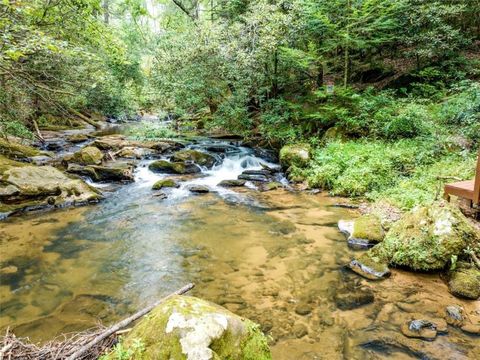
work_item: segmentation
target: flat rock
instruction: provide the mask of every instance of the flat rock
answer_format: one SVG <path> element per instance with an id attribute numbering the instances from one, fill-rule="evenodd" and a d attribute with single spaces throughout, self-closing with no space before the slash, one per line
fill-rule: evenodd
<path id="1" fill-rule="evenodd" d="M 188 190 L 193 193 L 202 194 L 209 193 L 210 191 L 211 190 L 207 187 L 202 185 L 192 185 L 188 187 Z"/>
<path id="2" fill-rule="evenodd" d="M 223 187 L 240 187 L 244 186 L 246 182 L 245 180 L 237 179 L 234 179 L 230 180 L 224 180 L 219 183 L 218 186 Z"/>

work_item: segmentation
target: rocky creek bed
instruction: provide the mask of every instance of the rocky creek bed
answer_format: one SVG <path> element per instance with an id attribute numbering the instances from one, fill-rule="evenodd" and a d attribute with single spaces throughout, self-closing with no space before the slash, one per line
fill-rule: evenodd
<path id="1" fill-rule="evenodd" d="M 99 320 L 107 324 L 124 317 L 187 282 L 197 283 L 193 295 L 220 305 L 236 314 L 256 322 L 268 337 L 274 359 L 372 359 L 383 358 L 474 359 L 480 352 L 480 304 L 478 300 L 455 297 L 449 292 L 447 282 L 436 273 L 418 273 L 391 268 L 389 277 L 379 282 L 373 282 L 357 275 L 345 266 L 365 253 L 355 241 L 347 240 L 337 227 L 338 220 L 358 217 L 354 210 L 333 206 L 339 201 L 318 193 L 292 191 L 271 154 L 242 146 L 236 141 L 197 139 L 186 141 L 133 141 L 120 134 L 93 137 L 89 132 L 72 133 L 52 133 L 47 136 L 46 154 L 19 152 L 18 163 L 2 158 L 2 213 L 13 215 L 0 222 L 0 244 L 2 280 L 0 286 L 0 326 L 37 341 L 47 340 L 58 334 L 90 328 Z M 376 233 L 370 247 L 386 234 Z M 305 154 L 301 149 L 296 161 L 301 165 Z M 20 213 L 26 210 L 55 209 L 50 211 Z M 95 201 L 93 206 L 69 207 Z M 43 181 L 36 185 L 29 177 Z"/>

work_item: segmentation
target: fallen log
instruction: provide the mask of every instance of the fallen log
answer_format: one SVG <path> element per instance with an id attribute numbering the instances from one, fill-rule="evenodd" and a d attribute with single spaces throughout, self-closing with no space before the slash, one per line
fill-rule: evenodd
<path id="1" fill-rule="evenodd" d="M 83 346 L 67 358 L 67 360 L 74 360 L 78 359 L 91 348 L 113 334 L 122 329 L 151 311 L 156 307 L 167 300 L 171 297 L 175 295 L 180 295 L 184 294 L 194 288 L 195 285 L 191 283 L 185 286 L 171 294 L 146 307 L 138 312 L 114 325 L 110 327 L 87 344 Z"/>

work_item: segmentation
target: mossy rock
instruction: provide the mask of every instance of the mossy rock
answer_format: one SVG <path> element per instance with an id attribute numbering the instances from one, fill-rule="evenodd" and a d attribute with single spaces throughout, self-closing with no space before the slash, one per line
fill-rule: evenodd
<path id="1" fill-rule="evenodd" d="M 160 305 L 138 323 L 126 337 L 122 344 L 123 349 L 133 349 L 132 359 L 178 360 L 208 359 L 217 360 L 225 359 L 234 360 L 270 360 L 271 356 L 266 337 L 262 333 L 258 325 L 247 319 L 242 318 L 215 304 L 197 298 L 184 296 L 174 296 Z M 107 358 L 114 359 L 113 353 Z"/>
<path id="2" fill-rule="evenodd" d="M 374 215 L 364 215 L 354 220 L 353 227 L 352 238 L 359 239 L 365 239 L 371 242 L 380 242 L 384 239 L 385 235 L 381 222 L 380 218 Z"/>
<path id="3" fill-rule="evenodd" d="M 172 159 L 175 162 L 180 162 L 191 161 L 198 165 L 203 166 L 210 168 L 216 163 L 215 157 L 209 154 L 195 150 L 191 150 L 185 149 L 187 150 L 182 150 L 177 152 L 173 154 Z"/>
<path id="4" fill-rule="evenodd" d="M 474 247 L 480 244 L 480 234 L 467 220 L 459 210 L 446 202 L 440 201 L 424 207 L 418 207 L 403 215 L 401 219 L 393 225 L 386 235 L 384 241 L 377 246 L 382 248 L 384 253 L 388 254 L 390 264 L 407 267 L 414 270 L 428 271 L 444 269 L 453 257 L 462 255 L 464 249 L 470 246 Z"/>
<path id="5" fill-rule="evenodd" d="M 3 139 L 0 139 L 0 154 L 8 158 L 13 159 L 26 159 L 30 157 L 38 156 L 43 155 L 48 154 L 37 149 L 27 145 L 21 144 L 17 142 L 13 141 L 7 141 Z"/>
<path id="6" fill-rule="evenodd" d="M 246 184 L 246 180 L 238 179 L 234 179 L 230 180 L 222 180 L 218 185 L 218 186 L 223 187 L 241 187 L 245 185 Z"/>
<path id="7" fill-rule="evenodd" d="M 171 179 L 162 179 L 158 181 L 153 185 L 152 190 L 160 190 L 164 188 L 177 188 L 180 186 L 175 180 Z"/>
<path id="8" fill-rule="evenodd" d="M 377 244 L 377 246 L 364 253 L 357 258 L 351 261 L 348 266 L 351 270 L 360 275 L 368 279 L 373 280 L 380 280 L 390 276 L 390 271 L 388 267 L 388 258 L 387 254 L 383 252 L 383 249 L 379 248 Z"/>
<path id="9" fill-rule="evenodd" d="M 103 153 L 96 147 L 92 146 L 88 146 L 81 149 L 81 150 L 74 154 L 70 161 L 83 165 L 101 165 L 103 158 Z M 69 161 L 68 157 L 66 160 Z"/>
<path id="10" fill-rule="evenodd" d="M 301 168 L 305 168 L 311 160 L 311 149 L 309 145 L 300 143 L 298 144 L 285 145 L 280 151 L 280 163 L 284 168 L 288 168 L 294 166 Z"/>
<path id="11" fill-rule="evenodd" d="M 93 202 L 98 202 L 102 197 L 98 191 L 81 180 L 71 178 L 56 168 L 49 166 L 39 166 L 27 165 L 16 162 L 0 157 L 0 205 L 0 213 L 9 213 L 33 208 L 54 207 L 63 207 L 69 205 L 76 205 Z"/>
<path id="12" fill-rule="evenodd" d="M 322 142 L 327 143 L 337 141 L 344 142 L 348 140 L 348 138 L 345 133 L 340 127 L 334 126 L 335 127 L 330 127 L 324 134 L 322 138 Z"/>
<path id="13" fill-rule="evenodd" d="M 177 174 L 192 174 L 201 172 L 200 168 L 194 164 L 189 164 L 181 162 L 170 162 L 166 160 L 159 160 L 151 163 L 149 166 L 150 171 L 158 173 Z"/>
<path id="14" fill-rule="evenodd" d="M 450 278 L 448 284 L 450 292 L 456 296 L 475 300 L 480 298 L 480 270 L 473 265 L 466 263 L 458 263 L 456 269 L 449 273 Z"/>

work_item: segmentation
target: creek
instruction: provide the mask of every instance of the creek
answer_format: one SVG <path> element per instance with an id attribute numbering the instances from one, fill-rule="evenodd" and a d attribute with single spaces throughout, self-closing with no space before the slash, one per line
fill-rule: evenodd
<path id="1" fill-rule="evenodd" d="M 244 170 L 260 170 L 263 164 L 273 167 L 277 165 L 261 158 L 253 150 L 228 141 L 201 139 L 188 146 L 200 150 L 219 145 L 227 149 L 216 166 L 197 175 L 180 176 L 181 188 L 165 190 L 167 198 L 156 197 L 151 186 L 159 179 L 172 176 L 151 173 L 147 166 L 152 160 L 144 159 L 138 162 L 133 183 L 119 186 L 101 185 L 107 198 L 98 205 L 27 214 L 6 219 L 0 223 L 0 239 L 1 268 L 14 267 L 16 271 L 2 277 L 0 288 L 0 329 L 10 328 L 19 336 L 28 336 L 35 341 L 47 340 L 59 334 L 86 329 L 100 322 L 108 324 L 120 319 L 189 282 L 195 283 L 196 287 L 191 294 L 217 303 L 240 315 L 256 321 L 271 338 L 273 359 L 411 359 L 420 357 L 470 359 L 479 354 L 479 339 L 452 328 L 448 335 L 440 336 L 432 342 L 404 338 L 398 329 L 403 315 L 412 313 L 441 314 L 449 304 L 461 304 L 467 312 L 480 311 L 478 302 L 460 300 L 450 295 L 444 282 L 436 274 L 417 274 L 396 270 L 390 278 L 381 282 L 369 282 L 346 270 L 344 266 L 354 254 L 337 228 L 338 219 L 357 216 L 350 210 L 333 206 L 338 200 L 325 195 L 281 189 L 261 192 L 251 183 L 246 187 L 230 189 L 218 187 L 220 180 L 236 179 Z M 192 184 L 210 187 L 210 193 L 197 195 L 187 190 Z M 277 180 L 287 184 L 279 174 Z"/>

